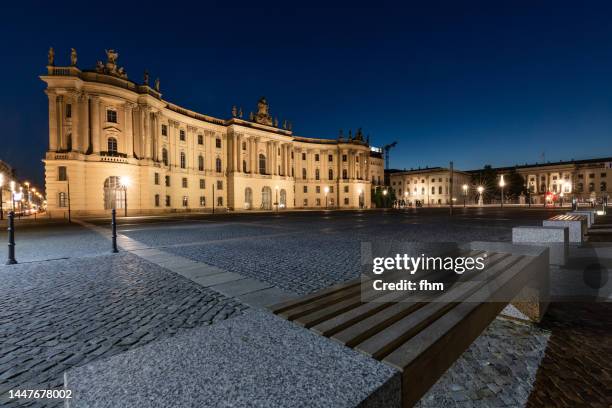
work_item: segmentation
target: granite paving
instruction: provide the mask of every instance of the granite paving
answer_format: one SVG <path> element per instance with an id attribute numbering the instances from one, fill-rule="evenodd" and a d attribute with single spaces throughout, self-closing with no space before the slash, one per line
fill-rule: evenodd
<path id="1" fill-rule="evenodd" d="M 240 314 L 246 309 L 244 305 L 129 253 L 116 254 L 0 267 L 0 406 L 59 406 L 57 402 L 33 402 L 8 400 L 8 390 L 30 388 L 61 388 L 63 373 L 66 369 L 120 353 L 191 328 L 211 324 Z"/>

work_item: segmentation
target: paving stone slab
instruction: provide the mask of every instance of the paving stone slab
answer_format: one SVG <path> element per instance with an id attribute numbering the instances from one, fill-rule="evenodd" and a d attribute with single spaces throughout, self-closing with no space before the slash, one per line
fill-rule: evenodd
<path id="1" fill-rule="evenodd" d="M 297 294 L 280 289 L 276 287 L 271 288 L 238 296 L 237 299 L 246 304 L 253 307 L 262 308 L 277 303 L 292 299 L 298 296 Z"/>
<path id="2" fill-rule="evenodd" d="M 246 278 L 240 274 L 229 272 L 220 273 L 206 276 L 196 276 L 190 279 L 202 286 L 208 287 L 224 283 L 239 280 Z"/>
<path id="3" fill-rule="evenodd" d="M 214 290 L 223 294 L 227 296 L 234 297 L 251 293 L 267 289 L 273 287 L 270 284 L 257 280 L 250 278 L 238 280 L 209 287 Z"/>
<path id="4" fill-rule="evenodd" d="M 70 370 L 65 375 L 65 386 L 73 391 L 73 399 L 67 402 L 67 407 L 109 408 L 124 407 L 154 408 L 209 407 L 254 407 L 259 408 L 302 407 L 325 408 L 344 407 L 400 407 L 400 388 L 399 373 L 391 367 L 301 328 L 292 323 L 262 311 L 253 311 L 206 328 L 197 328 L 168 339 L 152 343 L 131 351 Z"/>

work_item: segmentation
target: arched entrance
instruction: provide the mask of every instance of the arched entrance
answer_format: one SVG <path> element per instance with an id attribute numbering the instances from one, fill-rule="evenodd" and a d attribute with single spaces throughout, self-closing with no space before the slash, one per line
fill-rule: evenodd
<path id="1" fill-rule="evenodd" d="M 286 191 L 285 189 L 281 189 L 280 192 L 280 208 L 286 208 Z"/>
<path id="2" fill-rule="evenodd" d="M 248 186 L 245 190 L 245 197 L 244 208 L 247 209 L 252 209 L 252 202 L 253 198 L 252 189 L 249 187 Z"/>
<path id="3" fill-rule="evenodd" d="M 359 195 L 359 208 L 364 208 L 365 206 L 365 192 L 363 191 L 361 191 Z"/>
<path id="4" fill-rule="evenodd" d="M 112 176 L 107 178 L 104 182 L 104 209 L 107 210 L 114 209 L 112 208 L 119 209 L 124 208 L 125 196 L 125 190 L 122 186 L 120 182 L 120 178 L 116 176 Z"/>
<path id="5" fill-rule="evenodd" d="M 271 188 L 266 186 L 262 188 L 262 194 L 261 209 L 266 210 L 272 210 L 272 193 Z"/>

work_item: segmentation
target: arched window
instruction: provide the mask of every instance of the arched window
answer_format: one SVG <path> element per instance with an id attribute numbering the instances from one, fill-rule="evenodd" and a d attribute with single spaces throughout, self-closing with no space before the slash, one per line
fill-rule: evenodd
<path id="1" fill-rule="evenodd" d="M 271 188 L 266 186 L 262 188 L 262 200 L 260 208 L 266 210 L 271 210 L 272 208 L 272 193 Z"/>
<path id="2" fill-rule="evenodd" d="M 202 155 L 199 155 L 198 160 L 198 167 L 199 171 L 204 171 L 204 159 Z"/>
<path id="3" fill-rule="evenodd" d="M 342 172 L 342 178 L 344 179 L 348 179 L 348 176 L 347 169 L 343 169 Z"/>
<path id="4" fill-rule="evenodd" d="M 113 208 L 118 209 L 123 208 L 125 200 L 125 189 L 121 184 L 119 176 L 112 176 L 107 178 L 104 182 L 104 208 L 108 210 Z"/>
<path id="5" fill-rule="evenodd" d="M 222 171 L 222 163 L 220 158 L 217 158 L 216 161 L 216 171 L 217 173 L 221 173 Z"/>
<path id="6" fill-rule="evenodd" d="M 165 148 L 163 148 L 162 151 L 162 161 L 165 167 L 169 165 L 168 154 L 168 150 Z"/>
<path id="7" fill-rule="evenodd" d="M 286 208 L 286 191 L 285 189 L 281 189 L 280 192 L 280 204 L 279 202 L 280 208 Z"/>
<path id="8" fill-rule="evenodd" d="M 306 168 L 303 168 L 302 171 L 302 179 L 304 179 L 304 181 L 307 177 L 307 173 Z"/>
<path id="9" fill-rule="evenodd" d="M 117 139 L 113 137 L 109 137 L 107 142 L 108 150 L 107 148 L 108 153 L 117 153 Z"/>
<path id="10" fill-rule="evenodd" d="M 244 159 L 242 163 L 242 168 L 244 173 L 247 173 L 247 163 Z"/>
<path id="11" fill-rule="evenodd" d="M 183 169 L 187 168 L 186 167 L 186 156 L 184 152 L 181 152 L 180 155 L 180 167 Z"/>
<path id="12" fill-rule="evenodd" d="M 265 155 L 261 154 L 259 154 L 259 173 L 262 174 L 266 174 L 266 159 Z"/>
<path id="13" fill-rule="evenodd" d="M 334 170 L 330 169 L 328 171 L 328 178 L 329 180 L 333 180 L 333 171 Z M 373 181 L 374 183 L 374 179 L 373 177 Z"/>
<path id="14" fill-rule="evenodd" d="M 315 180 L 320 180 L 320 171 L 321 170 L 317 169 L 315 171 Z"/>

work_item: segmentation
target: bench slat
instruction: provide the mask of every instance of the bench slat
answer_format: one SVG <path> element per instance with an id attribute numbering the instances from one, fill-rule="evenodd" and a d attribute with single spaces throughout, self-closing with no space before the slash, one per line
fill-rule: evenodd
<path id="1" fill-rule="evenodd" d="M 361 343 L 355 346 L 356 349 L 375 358 L 380 359 L 425 328 L 475 292 L 488 283 L 486 278 L 475 281 L 463 282 L 424 307 L 400 320 Z M 510 256 L 490 268 L 484 270 L 482 274 L 487 275 L 500 274 L 510 268 L 522 259 L 522 256 Z"/>

